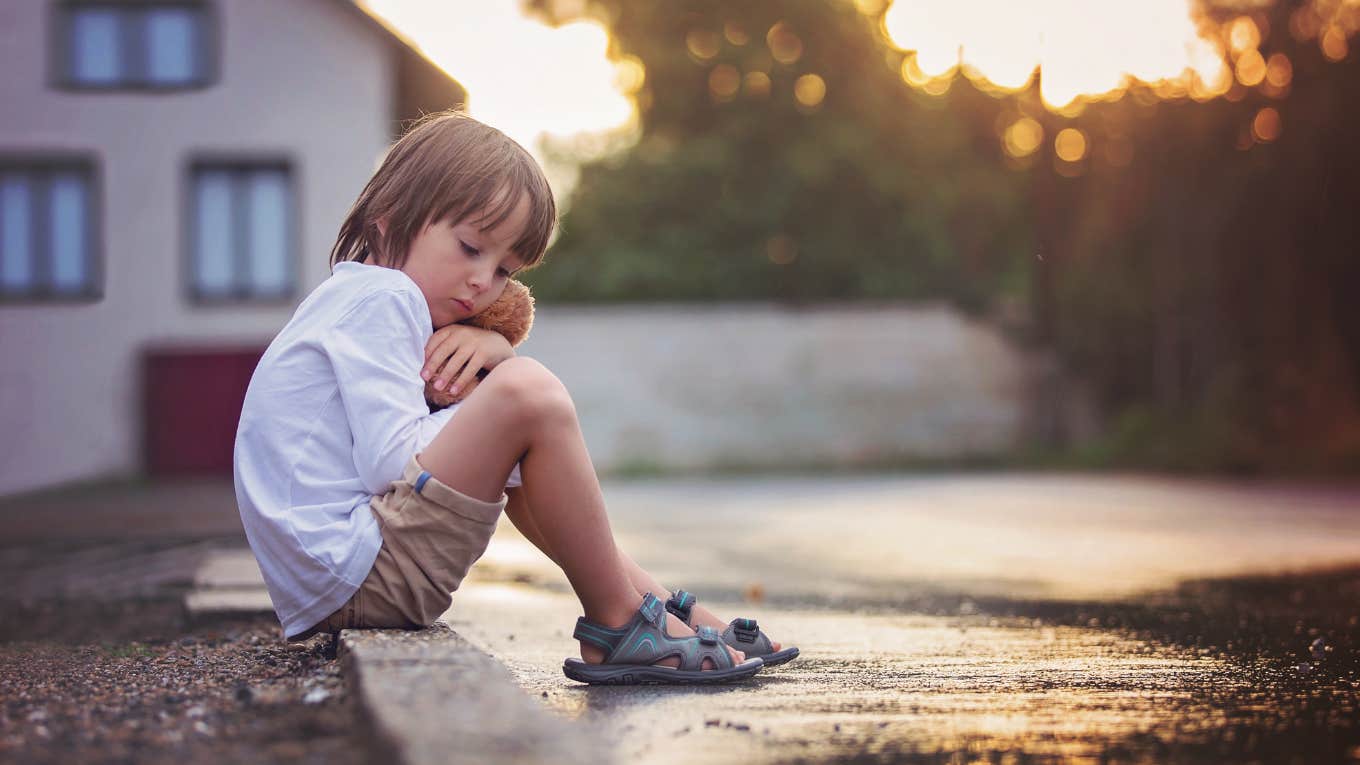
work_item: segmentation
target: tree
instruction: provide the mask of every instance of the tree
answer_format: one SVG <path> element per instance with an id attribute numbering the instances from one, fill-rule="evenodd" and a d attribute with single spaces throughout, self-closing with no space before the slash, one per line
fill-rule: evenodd
<path id="1" fill-rule="evenodd" d="M 697 300 L 772 299 L 786 302 L 942 297 L 976 308 L 1006 283 L 1023 285 L 1013 272 L 1018 255 L 1029 249 L 1019 178 L 1003 169 L 989 123 L 971 117 L 992 107 L 984 96 L 963 89 L 942 99 L 910 91 L 898 76 L 902 56 L 882 47 L 872 22 L 845 2 L 667 2 L 607 0 L 589 6 L 609 19 L 615 53 L 641 59 L 647 83 L 637 95 L 642 134 L 632 151 L 584 166 L 553 254 L 553 266 L 529 277 L 543 299 L 631 301 L 655 299 Z M 551 3 L 538 3 L 537 9 L 558 20 Z"/>

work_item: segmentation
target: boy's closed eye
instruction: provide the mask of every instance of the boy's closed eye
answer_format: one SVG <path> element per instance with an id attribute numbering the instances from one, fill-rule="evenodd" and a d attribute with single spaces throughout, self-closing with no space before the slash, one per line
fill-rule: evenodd
<path id="1" fill-rule="evenodd" d="M 481 251 L 475 247 L 459 239 L 460 245 L 469 258 L 476 258 L 481 255 Z M 497 270 L 498 275 L 505 278 L 512 278 L 516 273 L 500 266 Z"/>

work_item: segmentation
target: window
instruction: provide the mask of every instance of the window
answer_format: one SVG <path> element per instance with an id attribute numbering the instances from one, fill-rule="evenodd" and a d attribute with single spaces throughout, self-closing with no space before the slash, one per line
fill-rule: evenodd
<path id="1" fill-rule="evenodd" d="M 53 46 L 57 83 L 65 87 L 80 89 L 180 89 L 207 86 L 213 78 L 214 36 L 207 6 L 202 2 L 139 0 L 86 0 L 65 2 L 56 7 L 58 44 Z"/>
<path id="2" fill-rule="evenodd" d="M 81 159 L 0 159 L 0 299 L 85 300 L 100 297 L 100 281 L 97 266 L 97 235 L 93 162 Z"/>
<path id="3" fill-rule="evenodd" d="M 247 163 L 197 162 L 191 167 L 189 274 L 191 295 L 199 301 L 288 299 L 294 295 L 296 282 L 296 230 L 291 171 L 286 163 L 256 162 Z"/>

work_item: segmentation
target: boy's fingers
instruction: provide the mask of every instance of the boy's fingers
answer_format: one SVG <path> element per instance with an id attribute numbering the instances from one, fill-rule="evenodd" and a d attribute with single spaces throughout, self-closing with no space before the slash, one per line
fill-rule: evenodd
<path id="1" fill-rule="evenodd" d="M 471 353 L 469 349 L 459 349 L 459 351 L 450 357 L 448 361 L 440 372 L 434 384 L 436 389 L 444 390 L 448 386 L 450 379 L 460 372 L 466 364 Z"/>
<path id="2" fill-rule="evenodd" d="M 450 336 L 437 345 L 427 349 L 426 361 L 421 373 L 422 378 L 428 381 L 435 376 L 442 364 L 456 354 L 460 349 L 458 337 Z M 446 382 L 454 370 L 449 370 L 446 365 L 445 370 L 448 374 L 441 376 Z"/>
<path id="3" fill-rule="evenodd" d="M 444 357 L 459 345 L 463 337 L 463 331 L 467 328 L 461 325 L 451 325 L 435 332 L 425 346 L 425 355 L 427 360 L 437 356 L 442 350 Z"/>
<path id="4" fill-rule="evenodd" d="M 427 359 L 433 355 L 433 351 L 449 340 L 454 333 L 448 327 L 435 331 L 427 342 L 425 348 L 425 354 Z"/>
<path id="5" fill-rule="evenodd" d="M 480 370 L 483 363 L 483 358 L 481 354 L 475 354 L 470 359 L 449 391 L 452 395 L 457 395 L 459 391 L 465 389 L 472 382 L 476 380 L 476 373 Z"/>

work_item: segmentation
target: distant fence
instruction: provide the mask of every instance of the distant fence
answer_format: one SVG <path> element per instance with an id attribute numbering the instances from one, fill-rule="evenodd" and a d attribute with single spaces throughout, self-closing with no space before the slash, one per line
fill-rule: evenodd
<path id="1" fill-rule="evenodd" d="M 640 305 L 615 307 L 540 307 L 535 328 L 519 353 L 540 359 L 564 381 L 574 397 L 595 466 L 602 472 L 890 465 L 915 461 L 997 456 L 1016 448 L 1026 436 L 1036 364 L 997 330 L 944 306 L 846 307 L 789 309 L 765 305 L 675 306 Z"/>

